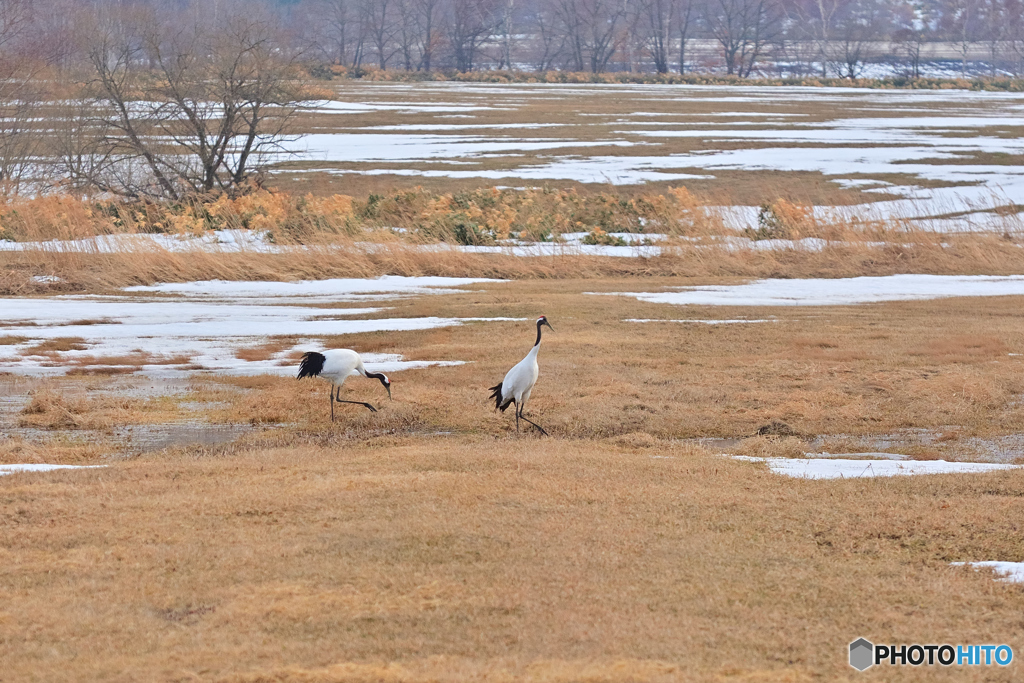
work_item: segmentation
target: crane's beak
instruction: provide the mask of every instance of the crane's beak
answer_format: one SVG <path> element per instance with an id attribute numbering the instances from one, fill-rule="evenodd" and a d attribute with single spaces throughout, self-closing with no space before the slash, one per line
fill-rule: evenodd
<path id="1" fill-rule="evenodd" d="M 553 333 L 553 328 L 547 320 L 545 319 L 544 323 L 543 324 L 549 327 L 549 328 Z"/>
<path id="2" fill-rule="evenodd" d="M 389 396 L 389 400 L 393 400 L 391 393 L 391 389 L 390 385 L 387 385 L 386 388 Z"/>

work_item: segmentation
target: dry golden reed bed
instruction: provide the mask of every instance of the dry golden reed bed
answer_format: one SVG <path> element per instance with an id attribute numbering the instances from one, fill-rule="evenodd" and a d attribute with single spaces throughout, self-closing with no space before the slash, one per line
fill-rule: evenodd
<path id="1" fill-rule="evenodd" d="M 544 337 L 540 378 L 529 413 L 553 435 L 515 434 L 510 415 L 495 414 L 485 391 L 532 343 L 531 321 L 478 324 L 413 332 L 349 335 L 325 343 L 470 364 L 395 373 L 393 403 L 374 382 L 353 380 L 344 393 L 382 408 L 376 415 L 349 405 L 331 425 L 324 383 L 288 378 L 198 378 L 187 394 L 160 400 L 119 400 L 103 393 L 124 378 L 82 377 L 43 381 L 7 379 L 10 395 L 32 392 L 11 419 L 52 433 L 6 440 L 0 461 L 108 464 L 104 469 L 0 477 L 0 681 L 651 681 L 1016 680 L 1018 668 L 886 669 L 860 674 L 846 665 L 847 643 L 862 635 L 876 642 L 1009 643 L 1019 653 L 1024 589 L 948 563 L 977 560 L 1024 561 L 1019 522 L 1024 512 L 1022 472 L 806 482 L 772 475 L 761 465 L 727 460 L 686 437 L 732 437 L 742 453 L 793 454 L 808 448 L 807 436 L 833 435 L 832 452 L 873 449 L 865 438 L 903 429 L 927 430 L 942 437 L 911 452 L 915 458 L 959 458 L 974 440 L 1024 431 L 1024 362 L 1021 358 L 1020 296 L 810 309 L 687 309 L 585 294 L 691 283 L 692 279 L 587 279 L 538 280 L 472 286 L 466 293 L 398 301 L 393 315 L 549 317 L 556 331 Z M 172 448 L 124 459 L 109 431 L 119 425 L 183 419 L 252 424 L 256 430 L 231 444 Z M 624 318 L 753 316 L 779 322 L 742 325 L 626 324 Z M 769 420 L 784 420 L 798 437 L 752 437 Z"/>
<path id="2" fill-rule="evenodd" d="M 1001 232 L 947 234 L 925 231 L 904 220 L 870 222 L 816 217 L 809 206 L 780 197 L 763 205 L 759 227 L 740 232 L 727 227 L 709 201 L 679 186 L 661 194 L 626 193 L 544 189 L 520 191 L 491 189 L 439 194 L 418 189 L 356 200 L 345 195 L 299 196 L 262 190 L 233 199 L 223 196 L 214 201 L 177 204 L 92 202 L 58 196 L 15 203 L 0 212 L 0 237 L 24 243 L 19 251 L 0 249 L 0 293 L 21 295 L 46 292 L 101 291 L 135 284 L 210 279 L 247 280 L 281 280 L 398 275 L 480 276 L 518 279 L 643 276 L 832 277 L 902 273 L 968 274 L 1010 274 L 1024 272 L 1024 238 L 1017 220 L 1009 215 Z M 615 258 L 587 255 L 568 247 L 559 255 L 522 258 L 509 252 L 484 254 L 459 251 L 460 246 L 500 246 L 512 239 L 528 244 L 557 240 L 567 233 L 587 233 L 586 242 L 601 245 L 621 245 L 617 232 L 667 235 L 659 255 L 648 258 Z M 223 229 L 246 230 L 265 237 L 272 252 L 250 244 L 241 250 L 204 244 L 201 238 Z M 98 245 L 89 238 L 109 235 L 119 240 Z M 145 238 L 153 235 L 174 240 L 174 246 Z M 808 238 L 822 241 L 823 247 L 808 244 Z M 74 249 L 60 243 L 78 240 Z"/>

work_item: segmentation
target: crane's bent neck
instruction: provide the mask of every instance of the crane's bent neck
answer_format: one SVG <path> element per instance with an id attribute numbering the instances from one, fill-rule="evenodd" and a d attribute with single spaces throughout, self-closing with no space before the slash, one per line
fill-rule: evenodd
<path id="1" fill-rule="evenodd" d="M 537 335 L 535 344 L 534 349 L 538 349 L 541 342 L 542 334 L 542 323 L 538 320 L 537 327 Z"/>

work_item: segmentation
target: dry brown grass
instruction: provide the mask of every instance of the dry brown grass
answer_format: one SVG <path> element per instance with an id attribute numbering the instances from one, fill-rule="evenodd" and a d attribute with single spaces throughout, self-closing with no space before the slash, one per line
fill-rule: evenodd
<path id="1" fill-rule="evenodd" d="M 855 680 L 845 661 L 847 642 L 860 635 L 902 642 L 1012 642 L 1024 592 L 948 562 L 983 557 L 1022 559 L 1024 547 L 1012 528 L 1020 515 L 1024 480 L 1019 473 L 827 482 L 784 481 L 761 468 L 663 442 L 654 453 L 603 443 L 472 438 L 408 439 L 339 446 L 252 446 L 148 458 L 97 471 L 13 476 L 2 481 L 5 524 L 14 525 L 3 546 L 5 639 L 0 645 L 8 674 L 17 680 L 59 679 L 280 681 L 579 680 Z M 969 680 L 1010 680 L 1013 671 L 957 671 Z M 922 680 L 931 673 L 907 669 L 886 680 Z"/>
<path id="2" fill-rule="evenodd" d="M 30 393 L 30 399 L 21 411 L 17 422 L 18 426 L 51 430 L 109 430 L 115 426 L 175 421 L 181 418 L 181 413 L 175 400 L 170 397 L 157 395 L 152 397 L 122 396 L 107 394 L 90 395 L 93 388 L 90 384 L 63 385 L 51 380 L 43 380 Z M 86 372 L 70 374 L 86 380 L 95 375 L 102 376 L 122 373 Z"/>
<path id="3" fill-rule="evenodd" d="M 46 340 L 29 348 L 22 350 L 21 355 L 52 355 L 60 352 L 73 351 L 80 351 L 88 348 L 84 339 L 80 337 L 59 337 Z"/>
<path id="4" fill-rule="evenodd" d="M 1016 242 L 992 235 L 972 234 L 951 236 L 922 233 L 900 235 L 901 244 L 878 245 L 864 238 L 837 243 L 821 251 L 793 250 L 729 250 L 698 243 L 678 242 L 666 246 L 661 256 L 646 258 L 615 258 L 568 253 L 555 256 L 521 257 L 508 254 L 475 254 L 446 249 L 426 251 L 415 245 L 390 239 L 367 246 L 340 235 L 322 245 L 309 245 L 279 254 L 251 252 L 232 253 L 200 251 L 174 252 L 154 246 L 106 253 L 90 252 L 66 253 L 44 250 L 0 253 L 0 293 L 13 294 L 60 292 L 104 292 L 130 285 L 211 279 L 244 280 L 287 280 L 338 277 L 374 277 L 385 274 L 463 276 L 523 279 L 645 277 L 842 277 L 904 273 L 1010 275 L 1024 271 L 1024 252 Z M 60 276 L 60 283 L 38 283 L 31 279 L 39 271 Z"/>
<path id="5" fill-rule="evenodd" d="M 238 349 L 235 354 L 237 358 L 250 362 L 270 360 L 276 354 L 295 345 L 297 339 L 290 337 L 276 338 L 256 346 Z M 292 356 L 297 357 L 301 356 L 301 352 L 297 352 Z"/>
<path id="6" fill-rule="evenodd" d="M 394 315 L 549 317 L 557 332 L 545 335 L 540 380 L 528 411 L 553 437 L 515 436 L 511 416 L 495 413 L 486 391 L 533 342 L 530 322 L 487 323 L 412 332 L 370 333 L 324 340 L 326 345 L 404 354 L 409 359 L 467 360 L 467 365 L 395 373 L 392 403 L 377 383 L 353 377 L 343 397 L 372 401 L 379 414 L 347 405 L 330 424 L 325 382 L 273 377 L 214 378 L 173 399 L 120 398 L 103 392 L 118 378 L 74 377 L 35 384 L 27 413 L 13 419 L 59 422 L 64 412 L 94 428 L 182 420 L 181 400 L 209 402 L 200 419 L 263 425 L 230 445 L 182 447 L 111 463 L 109 449 L 59 439 L 82 432 L 60 428 L 42 443 L 25 436 L 0 442 L 0 462 L 110 463 L 107 469 L 0 477 L 0 657 L 11 680 L 432 681 L 832 681 L 864 678 L 846 665 L 846 644 L 860 635 L 881 642 L 1008 642 L 1015 647 L 1024 590 L 948 562 L 992 559 L 1024 561 L 1024 544 L 1015 529 L 1024 509 L 1024 473 L 804 482 L 771 475 L 762 465 L 727 460 L 683 438 L 714 435 L 744 440 L 733 450 L 754 455 L 799 455 L 818 434 L 832 453 L 870 450 L 869 437 L 910 428 L 932 432 L 936 441 L 902 449 L 917 458 L 958 457 L 970 438 L 1024 433 L 1024 359 L 1006 354 L 1024 348 L 1017 297 L 909 302 L 870 306 L 774 310 L 775 325 L 703 325 L 623 324 L 625 318 L 723 318 L 721 309 L 672 307 L 581 292 L 644 290 L 713 280 L 535 280 L 477 286 L 470 292 L 397 301 Z M 957 669 L 958 680 L 1014 680 L 1015 669 Z M 936 672 L 909 668 L 878 673 L 887 680 L 924 680 Z M 726 317 L 764 317 L 765 310 L 731 309 Z M 754 434 L 773 420 L 788 424 L 769 437 Z"/>

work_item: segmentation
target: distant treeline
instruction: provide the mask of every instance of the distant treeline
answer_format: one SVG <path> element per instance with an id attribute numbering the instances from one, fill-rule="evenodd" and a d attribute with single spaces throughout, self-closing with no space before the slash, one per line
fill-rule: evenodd
<path id="1" fill-rule="evenodd" d="M 0 48 L 71 66 L 79 49 L 80 25 L 92 25 L 83 15 L 114 17 L 150 11 L 174 17 L 178 23 L 217 21 L 224 14 L 272 17 L 287 48 L 300 51 L 312 69 L 339 66 L 357 74 L 368 68 L 426 72 L 487 70 L 664 73 L 721 73 L 743 77 L 757 76 L 843 78 L 866 77 L 865 66 L 883 59 L 897 70 L 888 76 L 936 76 L 921 69 L 924 62 L 942 60 L 955 77 L 1024 75 L 1024 0 L 203 0 L 0 0 Z"/>
<path id="2" fill-rule="evenodd" d="M 295 121 L 310 101 L 332 96 L 317 80 L 342 76 L 384 80 L 450 79 L 484 81 L 704 83 L 734 83 L 756 75 L 770 82 L 815 85 L 853 84 L 880 87 L 965 87 L 1020 90 L 1024 59 L 1024 0 L 567 0 L 161 0 L 0 0 L 0 196 L 69 192 L 172 200 L 246 192 L 259 185 L 255 172 L 278 159 Z M 960 79 L 937 79 L 920 68 L 925 58 L 960 56 Z M 865 81 L 865 65 L 883 54 L 903 65 L 900 73 Z M 969 64 L 986 63 L 986 80 L 967 80 Z"/>

